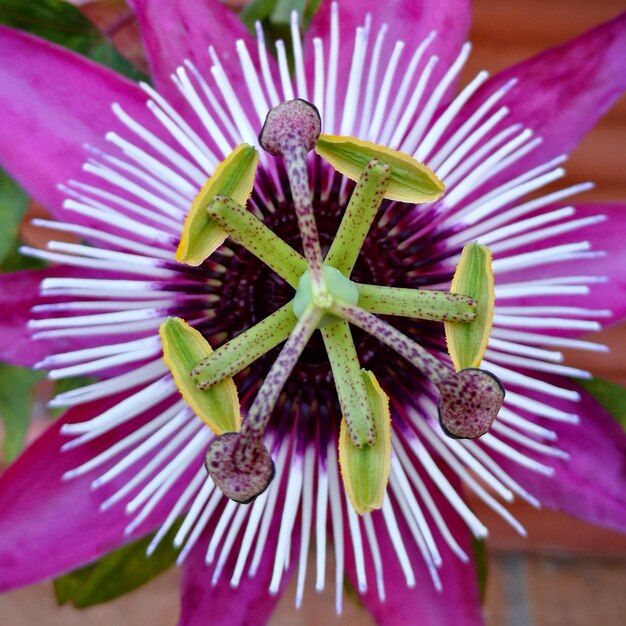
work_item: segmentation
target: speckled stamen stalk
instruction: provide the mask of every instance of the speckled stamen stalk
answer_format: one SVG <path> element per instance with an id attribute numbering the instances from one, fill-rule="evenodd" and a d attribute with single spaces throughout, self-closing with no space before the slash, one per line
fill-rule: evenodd
<path id="1" fill-rule="evenodd" d="M 207 211 L 216 223 L 221 227 L 238 243 L 243 246 L 274 271 L 293 287 L 297 288 L 300 277 L 307 269 L 306 261 L 292 248 L 272 231 L 249 211 L 229 198 L 222 196 L 217 196 L 214 202 L 207 207 Z"/>
<path id="2" fill-rule="evenodd" d="M 206 455 L 206 467 L 212 478 L 226 496 L 238 502 L 246 503 L 251 501 L 266 489 L 273 478 L 274 468 L 270 453 L 263 443 L 263 436 L 273 409 L 285 384 L 307 343 L 322 317 L 322 311 L 311 305 L 300 318 L 266 377 L 242 424 L 240 433 L 227 433 L 213 440 Z"/>
<path id="3" fill-rule="evenodd" d="M 387 165 L 377 160 L 372 160 L 368 164 L 362 174 L 352 194 L 338 230 L 326 257 L 324 263 L 341 271 L 345 276 L 349 277 L 354 267 L 363 244 L 382 201 L 390 180 L 391 172 Z"/>
<path id="4" fill-rule="evenodd" d="M 231 377 L 243 370 L 260 357 L 287 339 L 294 328 L 297 320 L 293 312 L 293 303 L 291 301 L 278 310 L 247 330 L 226 343 L 197 365 L 191 373 L 199 389 L 209 389 L 226 378 Z"/>
<path id="5" fill-rule="evenodd" d="M 447 321 L 463 323 L 472 321 L 476 319 L 476 301 L 470 297 L 443 291 L 390 287 L 375 285 L 359 284 L 359 307 L 375 314 L 383 314 L 437 321 Z"/>
<path id="6" fill-rule="evenodd" d="M 335 301 L 331 311 L 336 315 L 359 327 L 399 353 L 422 372 L 433 383 L 437 384 L 448 376 L 451 370 L 411 339 L 383 320 L 357 306 L 352 306 L 346 303 Z"/>
<path id="7" fill-rule="evenodd" d="M 336 301 L 332 308 L 334 314 L 363 329 L 400 354 L 420 370 L 432 382 L 436 385 L 440 393 L 438 406 L 440 422 L 444 431 L 450 436 L 456 438 L 478 438 L 487 432 L 495 419 L 504 399 L 504 389 L 497 377 L 485 370 L 470 368 L 455 372 L 439 361 L 418 344 L 392 326 L 363 309 Z"/>
<path id="8" fill-rule="evenodd" d="M 339 321 L 322 329 L 322 334 L 330 363 L 341 409 L 352 443 L 359 448 L 365 445 L 374 445 L 377 436 L 371 409 L 356 350 L 348 323 L 344 321 Z"/>

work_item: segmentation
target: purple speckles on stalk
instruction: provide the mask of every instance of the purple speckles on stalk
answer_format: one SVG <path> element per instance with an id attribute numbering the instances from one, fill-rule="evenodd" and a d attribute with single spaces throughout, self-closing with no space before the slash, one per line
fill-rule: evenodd
<path id="1" fill-rule="evenodd" d="M 303 246 L 304 255 L 309 263 L 313 284 L 323 285 L 321 270 L 323 258 L 311 200 L 311 190 L 309 185 L 306 155 L 315 145 L 321 130 L 321 122 L 319 114 L 315 106 L 301 99 L 284 102 L 273 108 L 268 114 L 264 125 L 259 136 L 259 141 L 262 147 L 271 154 L 285 158 L 288 176 Z"/>
<path id="2" fill-rule="evenodd" d="M 289 336 L 278 357 L 270 369 L 242 424 L 241 437 L 247 441 L 261 440 L 272 411 L 287 380 L 318 323 L 322 314 L 316 309 L 311 308 L 304 313 Z"/>
<path id="3" fill-rule="evenodd" d="M 275 469 L 270 453 L 262 442 L 244 442 L 240 433 L 227 433 L 213 440 L 207 453 L 205 463 L 207 470 L 215 483 L 227 497 L 237 502 L 244 504 L 250 503 L 268 487 L 274 476 Z"/>
<path id="4" fill-rule="evenodd" d="M 438 407 L 440 423 L 445 433 L 454 438 L 477 438 L 487 433 L 496 417 L 504 399 L 505 391 L 499 380 L 492 374 L 484 370 L 469 368 L 452 374 L 438 384 L 440 395 Z"/>
<path id="5" fill-rule="evenodd" d="M 415 366 L 422 371 L 424 375 L 437 385 L 440 381 L 447 378 L 452 371 L 418 344 L 386 322 L 374 315 L 358 307 L 342 304 L 336 305 L 335 314 L 347 320 L 351 323 L 361 328 L 395 350 Z"/>
<path id="6" fill-rule="evenodd" d="M 272 411 L 289 376 L 299 357 L 320 320 L 321 313 L 312 308 L 305 312 L 296 325 L 276 360 L 268 373 L 243 422 L 240 433 L 226 433 L 212 442 L 206 457 L 206 468 L 216 484 L 226 496 L 238 502 L 248 503 L 263 492 L 268 486 L 274 476 L 274 466 L 270 454 L 262 441 L 264 433 Z"/>
<path id="7" fill-rule="evenodd" d="M 469 368 L 456 372 L 452 371 L 411 339 L 382 320 L 358 307 L 341 304 L 336 306 L 334 312 L 377 338 L 396 351 L 421 370 L 440 390 L 439 415 L 442 427 L 447 434 L 455 438 L 477 438 L 487 433 L 501 407 L 505 393 L 503 386 L 494 375 L 484 370 Z"/>

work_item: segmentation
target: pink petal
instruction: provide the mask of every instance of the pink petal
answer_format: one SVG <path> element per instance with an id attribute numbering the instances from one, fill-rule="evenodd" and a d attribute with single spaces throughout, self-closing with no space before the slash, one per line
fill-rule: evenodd
<path id="1" fill-rule="evenodd" d="M 235 88 L 239 86 L 241 78 L 235 44 L 238 39 L 244 39 L 252 52 L 250 35 L 234 12 L 218 0 L 182 0 L 175 2 L 164 0 L 131 0 L 130 4 L 136 13 L 155 86 L 171 103 L 180 106 L 182 99 L 170 76 L 186 59 L 191 60 L 207 81 L 213 85 L 210 69 L 212 64 L 208 51 L 208 46 L 213 46 Z"/>
<path id="2" fill-rule="evenodd" d="M 597 215 L 606 215 L 608 219 L 565 235 L 553 237 L 527 247 L 513 250 L 510 254 L 525 253 L 538 249 L 582 241 L 589 241 L 592 245 L 592 250 L 600 253 L 587 258 L 570 260 L 524 268 L 513 271 L 497 274 L 496 279 L 497 284 L 530 281 L 548 277 L 587 276 L 607 277 L 605 282 L 590 285 L 590 296 L 580 296 L 528 297 L 517 299 L 504 299 L 498 302 L 504 306 L 528 306 L 540 304 L 564 305 L 606 309 L 612 310 L 613 315 L 608 321 L 614 323 L 621 321 L 626 315 L 626 273 L 622 270 L 626 265 L 626 248 L 623 235 L 626 230 L 626 206 L 618 204 L 575 204 L 576 212 L 574 219 L 580 219 Z"/>
<path id="3" fill-rule="evenodd" d="M 234 589 L 230 585 L 230 577 L 234 569 L 238 554 L 238 547 L 236 543 L 215 586 L 210 583 L 214 568 L 205 564 L 205 554 L 212 529 L 204 533 L 185 561 L 183 569 L 181 611 L 179 626 L 205 626 L 209 615 L 211 625 L 240 626 L 259 625 L 266 624 L 292 575 L 297 561 L 297 551 L 299 544 L 299 532 L 294 530 L 291 540 L 291 551 L 288 568 L 283 574 L 279 591 L 275 595 L 268 592 L 273 571 L 275 550 L 281 522 L 279 514 L 275 512 L 270 528 L 264 555 L 254 576 L 248 576 L 246 568 L 238 586 Z M 275 511 L 281 511 L 283 504 L 280 497 Z M 246 566 L 250 565 L 251 555 Z"/>
<path id="4" fill-rule="evenodd" d="M 470 560 L 466 563 L 461 562 L 442 539 L 433 523 L 431 528 L 443 561 L 442 566 L 438 570 L 442 585 L 442 592 L 437 591 L 430 576 L 425 562 L 414 541 L 402 514 L 396 511 L 396 517 L 417 584 L 412 588 L 408 588 L 381 513 L 372 514 L 382 561 L 386 597 L 384 603 L 379 600 L 372 562 L 367 562 L 368 590 L 366 594 L 359 596 L 380 626 L 395 626 L 408 624 L 481 626 L 483 622 L 478 595 L 477 573 L 473 559 L 470 534 L 463 521 L 434 487 L 431 492 L 450 531 Z M 352 585 L 357 589 L 357 580 L 352 552 L 349 548 L 346 552 L 347 575 Z"/>
<path id="5" fill-rule="evenodd" d="M 118 102 L 132 116 L 152 127 L 151 117 L 145 106 L 146 97 L 136 85 L 117 74 L 74 53 L 23 33 L 0 26 L 0 57 L 4 60 L 0 66 L 0 107 L 3 112 L 0 122 L 0 164 L 35 198 L 56 216 L 60 216 L 63 195 L 55 185 L 78 175 L 88 155 L 84 148 L 85 143 L 97 146 L 103 146 L 105 132 L 122 128 L 111 111 L 111 103 Z"/>
<path id="6" fill-rule="evenodd" d="M 389 0 L 382 4 L 373 0 L 364 0 L 357 3 L 339 3 L 339 38 L 338 77 L 336 97 L 337 111 L 342 111 L 350 73 L 356 28 L 364 25 L 367 13 L 372 16 L 372 26 L 368 41 L 368 51 L 372 50 L 380 28 L 385 22 L 389 26 L 378 72 L 385 67 L 396 41 L 403 41 L 405 45 L 396 72 L 396 77 L 402 77 L 408 66 L 415 49 L 433 30 L 437 31 L 437 36 L 427 49 L 425 56 L 437 55 L 439 60 L 425 94 L 429 94 L 459 53 L 460 47 L 467 37 L 471 17 L 470 4 L 464 0 Z M 331 2 L 323 2 L 312 22 L 306 41 L 305 56 L 308 60 L 307 69 L 309 83 L 313 78 L 313 38 L 322 37 L 325 41 L 325 64 L 328 73 L 331 14 Z M 360 88 L 364 91 L 367 78 L 366 73 Z"/>
<path id="7" fill-rule="evenodd" d="M 116 430 L 70 451 L 61 452 L 59 447 L 69 439 L 58 432 L 63 423 L 83 421 L 120 402 L 123 397 L 119 396 L 72 409 L 56 422 L 19 457 L 4 473 L 0 480 L 0 563 L 0 591 L 28 584 L 71 570 L 97 558 L 127 541 L 145 534 L 161 522 L 169 511 L 171 496 L 166 498 L 140 527 L 129 537 L 124 536 L 124 529 L 131 519 L 124 514 L 123 504 L 117 504 L 103 512 L 98 511 L 100 504 L 125 484 L 137 470 L 135 466 L 123 473 L 105 487 L 96 491 L 90 489 L 91 482 L 112 465 L 103 465 L 101 469 L 67 481 L 61 479 L 65 471 L 78 466 L 107 448 L 129 431 L 129 427 Z M 152 416 L 147 413 L 133 423 L 132 428 L 136 427 Z"/>
<path id="8" fill-rule="evenodd" d="M 551 405 L 565 411 L 577 413 L 580 417 L 580 425 L 570 425 L 548 420 L 544 425 L 557 432 L 558 440 L 554 445 L 570 454 L 570 460 L 553 460 L 534 453 L 526 454 L 556 468 L 553 478 L 545 477 L 505 460 L 500 463 L 525 488 L 540 500 L 544 506 L 566 512 L 589 522 L 626 532 L 626 434 L 622 426 L 588 394 L 579 389 L 582 395 L 580 403 L 552 400 Z M 552 382 L 563 383 L 562 379 Z"/>
<path id="9" fill-rule="evenodd" d="M 582 137 L 610 107 L 621 94 L 626 86 L 626 12 L 616 18 L 565 44 L 547 51 L 500 73 L 483 85 L 473 101 L 478 105 L 490 94 L 514 77 L 519 81 L 500 102 L 511 109 L 506 124 L 520 122 L 543 138 L 543 144 L 507 170 L 512 175 L 571 151 Z M 468 109 L 466 117 L 472 113 Z"/>

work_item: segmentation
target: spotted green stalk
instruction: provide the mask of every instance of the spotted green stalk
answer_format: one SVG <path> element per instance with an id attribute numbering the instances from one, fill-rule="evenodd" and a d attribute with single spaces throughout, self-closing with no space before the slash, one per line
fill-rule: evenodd
<path id="1" fill-rule="evenodd" d="M 356 306 L 336 301 L 332 308 L 332 312 L 339 317 L 346 320 L 362 329 L 377 338 L 383 343 L 396 351 L 424 373 L 433 383 L 437 384 L 448 376 L 451 370 L 418 344 L 383 320 L 368 312 Z"/>
<path id="2" fill-rule="evenodd" d="M 476 301 L 468 296 L 441 291 L 379 286 L 375 285 L 358 284 L 359 298 L 358 303 L 359 307 L 371 313 L 393 315 L 428 320 L 457 322 L 462 324 L 476 320 Z"/>
<path id="3" fill-rule="evenodd" d="M 306 260 L 274 233 L 249 211 L 229 198 L 222 196 L 217 196 L 214 202 L 207 207 L 207 211 L 214 221 L 228 233 L 235 241 L 243 246 L 272 269 L 293 287 L 297 289 L 298 281 L 307 268 Z"/>
<path id="4" fill-rule="evenodd" d="M 324 263 L 341 271 L 346 277 L 350 276 L 373 220 L 383 199 L 390 180 L 390 170 L 388 166 L 376 160 L 371 160 L 362 173 L 350 199 L 338 230 L 325 259 Z"/>
<path id="5" fill-rule="evenodd" d="M 355 446 L 360 448 L 365 445 L 374 445 L 377 435 L 374 424 L 367 390 L 361 374 L 361 369 L 349 326 L 346 321 L 339 321 L 322 329 L 322 334 L 333 374 L 334 382 L 342 412 L 350 439 Z"/>
<path id="6" fill-rule="evenodd" d="M 291 301 L 257 324 L 226 343 L 202 361 L 192 370 L 191 375 L 195 380 L 198 388 L 202 390 L 211 388 L 226 378 L 234 376 L 263 355 L 287 339 L 295 327 L 297 320 L 293 312 L 293 304 Z"/>

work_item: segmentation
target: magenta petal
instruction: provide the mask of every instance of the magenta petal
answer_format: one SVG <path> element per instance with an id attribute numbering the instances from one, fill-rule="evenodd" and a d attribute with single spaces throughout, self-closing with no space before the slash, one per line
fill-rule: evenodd
<path id="1" fill-rule="evenodd" d="M 570 454 L 570 460 L 554 460 L 524 451 L 528 455 L 555 468 L 555 474 L 549 478 L 523 468 L 507 460 L 502 460 L 501 464 L 510 474 L 545 506 L 565 512 L 595 524 L 626 532 L 626 434 L 622 426 L 588 394 L 579 389 L 583 399 L 578 403 L 553 400 L 550 404 L 558 409 L 577 413 L 580 417 L 580 425 L 570 425 L 547 420 L 544 425 L 557 432 L 558 438 L 554 445 Z"/>
<path id="2" fill-rule="evenodd" d="M 136 14 L 141 30 L 155 87 L 172 103 L 180 104 L 182 97 L 169 76 L 187 59 L 191 60 L 207 80 L 212 84 L 210 69 L 212 64 L 208 51 L 208 46 L 213 46 L 229 78 L 236 79 L 235 87 L 241 80 L 235 43 L 238 39 L 251 40 L 250 35 L 237 16 L 232 10 L 217 0 L 180 0 L 173 2 L 166 0 L 131 0 L 130 3 Z M 238 69 L 233 73 L 233 65 Z"/>
<path id="3" fill-rule="evenodd" d="M 46 338 L 42 339 L 35 338 L 36 332 L 29 329 L 27 324 L 30 319 L 45 317 L 46 313 L 36 313 L 31 310 L 34 305 L 52 304 L 66 299 L 63 297 L 41 297 L 40 292 L 41 281 L 47 278 L 63 278 L 74 277 L 84 279 L 106 279 L 116 277 L 106 272 L 63 266 L 56 266 L 45 270 L 23 271 L 0 274 L 0 296 L 4 305 L 3 315 L 0 319 L 0 361 L 5 361 L 13 364 L 31 367 L 49 355 L 96 346 L 102 344 L 102 337 L 96 334 Z M 115 336 L 116 341 L 137 339 L 139 332 Z"/>
<path id="4" fill-rule="evenodd" d="M 382 23 L 387 23 L 389 28 L 383 48 L 379 71 L 386 66 L 396 41 L 402 40 L 405 44 L 395 75 L 402 77 L 417 46 L 433 31 L 437 31 L 437 36 L 427 50 L 426 57 L 437 55 L 439 60 L 426 93 L 430 92 L 459 53 L 460 47 L 467 37 L 471 17 L 470 4 L 464 0 L 389 0 L 382 4 L 374 0 L 365 0 L 353 3 L 339 3 L 339 36 L 338 77 L 336 99 L 338 112 L 342 109 L 349 77 L 356 29 L 364 24 L 367 13 L 373 17 L 371 31 L 368 42 L 368 51 L 372 49 Z M 305 56 L 310 60 L 314 58 L 312 38 L 321 37 L 326 41 L 325 63 L 328 64 L 328 48 L 330 44 L 331 2 L 323 2 L 311 25 L 306 41 Z M 308 79 L 312 81 L 314 66 L 311 61 L 307 67 Z"/>
<path id="5" fill-rule="evenodd" d="M 269 532 L 268 539 L 259 567 L 254 576 L 248 576 L 246 568 L 238 586 L 234 589 L 230 585 L 230 577 L 234 569 L 238 554 L 238 547 L 236 543 L 215 586 L 210 583 L 214 567 L 205 565 L 205 556 L 208 542 L 212 532 L 205 532 L 185 561 L 183 569 L 181 612 L 179 626 L 205 626 L 209 615 L 211 626 L 261 626 L 267 623 L 295 568 L 299 543 L 299 533 L 296 529 L 291 536 L 291 551 L 288 569 L 283 573 L 279 593 L 270 594 L 269 589 L 274 563 L 275 549 L 280 528 L 280 518 L 278 512 L 282 510 L 282 504 L 279 498 Z M 246 567 L 249 567 L 250 556 Z"/>
<path id="6" fill-rule="evenodd" d="M 421 554 L 412 538 L 410 531 L 401 514 L 396 513 L 396 517 L 415 577 L 416 583 L 413 588 L 408 588 L 381 513 L 372 514 L 382 560 L 386 596 L 384 603 L 379 600 L 373 566 L 366 560 L 368 580 L 368 591 L 359 597 L 373 616 L 377 624 L 382 626 L 443 625 L 481 626 L 483 622 L 478 593 L 477 573 L 473 559 L 470 534 L 465 524 L 438 492 L 432 489 L 432 493 L 451 533 L 471 560 L 464 564 L 448 547 L 441 538 L 436 528 L 432 528 L 443 562 L 438 571 L 443 589 L 437 592 Z M 353 556 L 349 548 L 346 555 L 347 576 L 356 589 L 357 581 Z"/>
<path id="7" fill-rule="evenodd" d="M 502 72 L 486 83 L 476 96 L 480 100 L 515 77 L 519 81 L 502 101 L 511 111 L 508 119 L 512 122 L 521 122 L 543 138 L 543 145 L 521 161 L 513 168 L 525 169 L 572 150 L 581 138 L 610 107 L 626 87 L 626 13 L 563 45 L 547 51 Z"/>
<path id="8" fill-rule="evenodd" d="M 36 199 L 57 216 L 63 200 L 63 194 L 57 189 L 56 185 L 79 173 L 87 155 L 83 144 L 102 145 L 106 131 L 119 129 L 121 125 L 111 111 L 111 104 L 118 101 L 129 114 L 142 121 L 150 117 L 145 105 L 145 96 L 138 87 L 118 74 L 67 50 L 20 32 L 0 26 L 0 107 L 3 112 L 0 122 L 0 164 Z"/>
<path id="9" fill-rule="evenodd" d="M 583 230 L 545 240 L 530 247 L 511 251 L 511 254 L 523 253 L 542 248 L 556 246 L 579 241 L 589 241 L 592 245 L 592 255 L 587 258 L 561 261 L 547 265 L 541 265 L 498 274 L 496 278 L 497 283 L 512 283 L 536 280 L 547 277 L 590 276 L 606 277 L 606 281 L 590 285 L 590 296 L 563 296 L 508 299 L 498 302 L 503 306 L 525 306 L 553 304 L 606 309 L 612 310 L 613 315 L 608 322 L 613 323 L 623 320 L 626 315 L 626 274 L 623 269 L 626 265 L 626 247 L 624 243 L 624 234 L 626 230 L 626 206 L 622 204 L 576 204 L 575 220 L 598 215 L 605 215 L 608 219 L 587 227 Z"/>
<path id="10" fill-rule="evenodd" d="M 126 483 L 137 470 L 133 468 L 123 473 L 101 490 L 92 491 L 89 484 L 101 473 L 95 471 L 68 481 L 61 480 L 64 472 L 81 464 L 106 449 L 127 432 L 121 433 L 121 429 L 67 452 L 61 452 L 59 447 L 69 439 L 59 434 L 62 423 L 83 421 L 118 403 L 123 398 L 118 396 L 70 410 L 26 450 L 4 473 L 0 480 L 0 573 L 0 591 L 28 584 L 68 571 L 95 559 L 131 539 L 146 533 L 164 519 L 172 502 L 168 496 L 140 527 L 129 537 L 124 537 L 124 529 L 131 519 L 123 513 L 123 504 L 118 504 L 103 512 L 98 511 L 102 501 Z M 102 472 L 112 465 L 103 465 Z M 149 415 L 139 418 L 142 423 Z"/>

